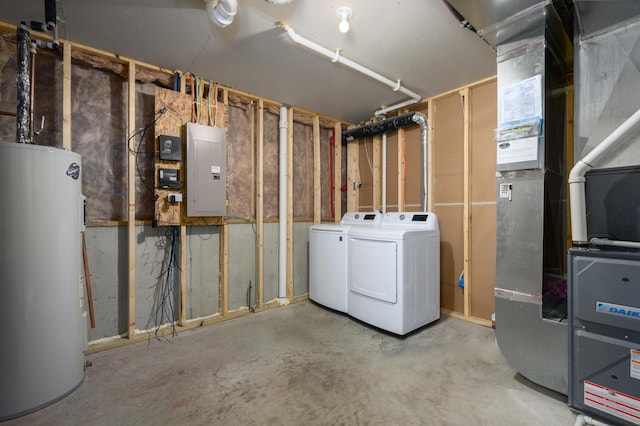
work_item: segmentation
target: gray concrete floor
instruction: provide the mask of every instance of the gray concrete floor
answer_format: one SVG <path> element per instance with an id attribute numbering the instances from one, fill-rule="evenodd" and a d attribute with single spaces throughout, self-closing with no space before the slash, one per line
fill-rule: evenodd
<path id="1" fill-rule="evenodd" d="M 343 315 L 329 311 L 309 301 L 258 313 L 181 334 L 177 337 L 140 343 L 87 356 L 91 364 L 79 389 L 64 399 L 39 411 L 3 424 L 18 425 L 383 425 L 572 425 L 576 415 L 566 406 L 566 397 L 537 386 L 518 375 L 506 362 L 497 347 L 492 329 L 447 317 L 404 338 L 388 335 Z"/>

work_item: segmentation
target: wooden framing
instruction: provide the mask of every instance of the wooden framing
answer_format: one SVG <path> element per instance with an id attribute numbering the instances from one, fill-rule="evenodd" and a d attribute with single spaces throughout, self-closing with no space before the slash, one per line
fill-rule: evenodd
<path id="1" fill-rule="evenodd" d="M 69 42 L 64 42 L 63 45 L 63 126 L 62 130 L 63 148 L 68 150 L 72 150 L 71 137 L 72 139 L 71 130 L 71 67 L 72 47 Z"/>
<path id="2" fill-rule="evenodd" d="M 354 211 L 358 210 L 359 202 L 359 176 L 360 172 L 359 169 L 359 143 L 357 142 L 347 143 L 347 211 Z M 339 186 L 339 183 L 335 184 Z"/>
<path id="3" fill-rule="evenodd" d="M 128 244 L 128 336 L 131 340 L 135 335 L 136 318 L 135 317 L 135 306 L 136 282 L 135 278 L 136 258 L 135 206 L 135 201 L 136 195 L 135 190 L 136 186 L 135 169 L 136 153 L 127 146 L 128 158 L 128 165 L 127 169 L 128 177 L 127 193 L 128 203 L 128 224 L 127 226 Z M 135 132 L 135 80 L 136 64 L 132 62 L 129 63 L 128 87 L 128 108 L 127 131 L 128 137 Z"/>
<path id="4" fill-rule="evenodd" d="M 256 227 L 258 256 L 257 263 L 257 286 L 258 290 L 257 307 L 259 309 L 263 308 L 264 304 L 263 296 L 264 294 L 264 104 L 263 100 L 258 100 L 258 116 L 257 114 L 258 130 L 256 144 L 257 157 L 256 172 Z"/>
<path id="5" fill-rule="evenodd" d="M 319 224 L 321 221 L 321 198 L 322 193 L 321 184 L 321 158 L 320 127 L 320 119 L 317 115 L 313 117 L 313 151 L 314 165 L 313 169 L 314 177 L 313 181 L 314 195 L 314 215 L 313 220 L 315 224 Z"/>
<path id="6" fill-rule="evenodd" d="M 470 158 L 471 154 L 470 149 L 470 122 L 469 118 L 470 114 L 469 103 L 469 88 L 467 87 L 458 93 L 462 97 L 463 111 L 463 147 L 464 152 L 463 161 L 464 174 L 463 189 L 463 261 L 464 291 L 464 317 L 470 316 L 471 310 L 472 279 L 471 268 L 471 232 L 470 228 L 471 222 L 471 181 Z"/>
<path id="7" fill-rule="evenodd" d="M 373 166 L 373 179 L 372 192 L 373 190 L 372 199 L 372 206 L 374 211 L 381 210 L 382 206 L 382 187 L 381 183 L 382 177 L 382 138 L 379 136 L 374 136 L 372 141 L 373 147 L 373 160 L 372 158 Z"/>

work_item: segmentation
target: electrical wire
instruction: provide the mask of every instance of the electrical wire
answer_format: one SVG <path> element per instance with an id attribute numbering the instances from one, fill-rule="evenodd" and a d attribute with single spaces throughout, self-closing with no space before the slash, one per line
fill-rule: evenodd
<path id="1" fill-rule="evenodd" d="M 176 269 L 178 250 L 178 227 L 175 226 L 165 232 L 164 241 L 159 243 L 167 250 L 166 255 L 168 255 L 168 268 L 158 277 L 160 286 L 158 289 L 158 293 L 161 297 L 157 305 L 154 313 L 155 325 L 155 336 L 159 339 L 159 331 L 164 320 L 169 324 L 172 330 L 172 336 L 176 337 L 177 333 L 175 322 L 175 310 L 174 305 L 175 293 L 174 295 Z M 170 246 L 166 246 L 166 240 L 170 240 Z"/>
<path id="2" fill-rule="evenodd" d="M 139 157 L 141 154 L 148 155 L 153 155 L 155 158 L 155 149 L 152 151 L 142 151 L 142 144 L 145 138 L 147 132 L 160 118 L 163 115 L 167 112 L 167 108 L 162 108 L 155 113 L 154 117 L 150 120 L 141 128 L 135 131 L 127 140 L 127 146 L 130 153 L 135 154 L 135 167 L 141 181 L 147 190 L 153 195 L 153 189 L 146 181 L 140 167 Z M 138 143 L 135 149 L 131 149 L 131 142 L 137 135 L 141 135 Z"/>

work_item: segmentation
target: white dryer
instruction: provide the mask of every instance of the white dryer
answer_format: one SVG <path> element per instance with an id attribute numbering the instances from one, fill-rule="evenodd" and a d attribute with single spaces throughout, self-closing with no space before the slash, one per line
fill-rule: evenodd
<path id="1" fill-rule="evenodd" d="M 430 212 L 393 213 L 385 214 L 380 227 L 366 227 L 350 229 L 348 233 L 348 283 L 349 289 L 347 310 L 348 314 L 364 322 L 399 335 L 403 335 L 440 318 L 440 237 L 437 216 Z"/>
<path id="2" fill-rule="evenodd" d="M 380 226 L 383 214 L 374 212 L 346 212 L 340 224 L 315 224 L 310 227 L 309 236 L 309 298 L 314 301 L 326 307 L 345 313 L 347 312 L 347 298 L 348 294 L 347 275 L 347 232 L 351 227 L 374 226 Z"/>

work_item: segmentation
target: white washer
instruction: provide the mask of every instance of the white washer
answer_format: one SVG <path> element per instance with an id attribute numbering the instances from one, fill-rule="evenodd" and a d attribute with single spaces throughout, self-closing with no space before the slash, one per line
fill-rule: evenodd
<path id="1" fill-rule="evenodd" d="M 380 227 L 355 228 L 348 230 L 348 282 L 349 290 L 347 310 L 348 314 L 364 322 L 399 335 L 403 335 L 440 318 L 440 237 L 437 216 L 432 212 L 408 213 L 394 213 L 385 214 Z"/>
<path id="2" fill-rule="evenodd" d="M 345 313 L 347 312 L 347 298 L 348 294 L 347 275 L 347 232 L 351 227 L 380 226 L 383 214 L 374 212 L 346 212 L 340 224 L 318 224 L 310 226 L 309 237 L 309 299 L 329 308 Z"/>

